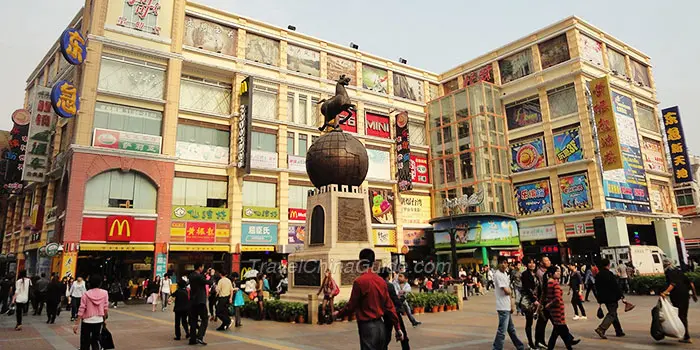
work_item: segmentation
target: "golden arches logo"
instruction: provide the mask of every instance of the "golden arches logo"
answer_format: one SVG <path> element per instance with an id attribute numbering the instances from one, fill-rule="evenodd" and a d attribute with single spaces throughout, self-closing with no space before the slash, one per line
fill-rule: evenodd
<path id="1" fill-rule="evenodd" d="M 121 236 L 124 231 L 125 228 L 126 232 L 126 237 L 130 237 L 130 225 L 128 220 L 126 219 L 115 219 L 112 223 L 111 228 L 110 226 L 109 237 L 110 237 L 114 236 L 114 232 L 115 226 L 117 229 L 117 236 Z"/>
<path id="2" fill-rule="evenodd" d="M 248 92 L 248 83 L 247 81 L 243 81 L 240 86 L 239 96 L 240 95 L 242 95 Z"/>

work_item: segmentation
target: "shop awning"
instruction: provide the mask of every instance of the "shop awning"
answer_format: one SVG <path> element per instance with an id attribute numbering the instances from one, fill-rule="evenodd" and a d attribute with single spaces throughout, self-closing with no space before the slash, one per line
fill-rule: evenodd
<path id="1" fill-rule="evenodd" d="M 231 250 L 230 245 L 218 244 L 178 244 L 170 243 L 170 251 L 173 252 L 230 252 Z"/>
<path id="2" fill-rule="evenodd" d="M 476 248 L 471 248 L 473 249 L 467 249 L 457 250 L 456 252 L 457 254 L 464 253 L 468 253 L 470 254 L 475 252 L 476 250 Z M 444 250 L 442 251 L 438 251 L 437 250 L 436 255 L 450 255 L 452 251 L 448 250 Z"/>
<path id="3" fill-rule="evenodd" d="M 129 243 L 125 244 L 103 243 L 80 243 L 79 247 L 80 251 L 154 251 L 155 249 L 154 244 L 139 244 Z"/>

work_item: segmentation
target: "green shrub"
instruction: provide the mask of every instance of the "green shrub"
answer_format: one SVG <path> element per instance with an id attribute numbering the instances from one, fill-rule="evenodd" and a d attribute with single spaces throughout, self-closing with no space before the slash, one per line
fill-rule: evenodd
<path id="1" fill-rule="evenodd" d="M 632 277 L 629 281 L 630 289 L 637 294 L 646 295 L 650 294 L 652 292 L 658 294 L 666 289 L 667 285 L 665 275 L 660 274 L 658 275 L 649 275 Z M 692 282 L 697 286 L 699 286 L 700 280 L 700 273 L 694 272 L 686 273 L 691 282 Z"/>

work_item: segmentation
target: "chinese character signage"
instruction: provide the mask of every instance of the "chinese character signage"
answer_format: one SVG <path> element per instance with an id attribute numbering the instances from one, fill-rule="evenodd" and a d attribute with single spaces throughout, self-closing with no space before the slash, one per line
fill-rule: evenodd
<path id="1" fill-rule="evenodd" d="M 306 158 L 301 156 L 298 156 L 288 155 L 288 169 L 292 171 L 306 172 Z"/>
<path id="2" fill-rule="evenodd" d="M 541 180 L 534 182 L 514 185 L 516 203 L 517 201 L 518 213 L 521 216 L 530 216 L 545 215 L 554 213 L 552 203 L 551 191 L 550 187 L 549 180 Z"/>
<path id="3" fill-rule="evenodd" d="M 275 152 L 270 152 L 258 150 L 251 150 L 251 167 L 255 168 L 276 169 L 278 166 L 278 154 Z"/>
<path id="4" fill-rule="evenodd" d="M 398 182 L 399 192 L 408 191 L 412 190 L 412 179 L 411 172 L 409 132 L 408 125 L 409 120 L 407 112 L 403 111 L 396 115 L 396 124 L 395 128 L 396 134 L 396 157 L 397 175 L 396 177 Z"/>
<path id="5" fill-rule="evenodd" d="M 68 63 L 75 65 L 80 65 L 85 61 L 87 54 L 87 48 L 86 41 L 78 29 L 72 28 L 68 28 L 63 32 L 59 41 L 61 53 Z"/>
<path id="6" fill-rule="evenodd" d="M 375 114 L 367 112 L 365 113 L 366 117 L 367 130 L 366 131 L 368 136 L 373 136 L 383 138 L 390 138 L 390 126 L 389 117 Z"/>
<path id="7" fill-rule="evenodd" d="M 666 159 L 665 159 L 662 147 L 661 142 L 652 139 L 642 138 L 642 146 L 643 150 L 642 154 L 644 159 L 645 169 L 650 171 L 667 172 L 666 163 Z"/>
<path id="8" fill-rule="evenodd" d="M 262 219 L 279 220 L 279 208 L 267 207 L 243 206 L 243 218 L 250 219 Z"/>
<path id="9" fill-rule="evenodd" d="M 132 232 L 134 228 L 134 217 L 130 216 L 108 216 L 106 221 L 107 225 L 107 236 L 106 241 L 110 242 L 113 241 L 118 241 L 127 242 L 131 240 Z"/>
<path id="10" fill-rule="evenodd" d="M 277 224 L 263 224 L 243 223 L 242 228 L 241 245 L 276 245 L 278 241 L 278 228 Z"/>
<path id="11" fill-rule="evenodd" d="M 563 176 L 559 177 L 560 193 L 564 212 L 569 212 L 590 209 L 592 208 L 591 198 L 587 176 L 586 174 L 578 174 L 576 175 Z"/>
<path id="12" fill-rule="evenodd" d="M 397 240 L 396 231 L 392 229 L 373 229 L 373 242 L 375 246 L 391 247 L 395 247 Z"/>
<path id="13" fill-rule="evenodd" d="M 469 86 L 477 83 L 483 81 L 494 83 L 493 68 L 491 64 L 486 65 L 479 68 L 469 72 L 464 75 L 464 87 Z"/>
<path id="14" fill-rule="evenodd" d="M 581 145 L 580 132 L 579 127 L 553 134 L 553 141 L 557 165 L 570 162 L 578 161 L 583 159 L 583 150 Z"/>
<path id="15" fill-rule="evenodd" d="M 569 223 L 565 224 L 565 233 L 567 238 L 574 237 L 578 237 L 593 236 L 595 235 L 595 231 L 594 227 L 593 222 L 590 221 L 586 222 Z"/>
<path id="16" fill-rule="evenodd" d="M 23 187 L 22 178 L 25 156 L 26 145 L 28 137 L 27 135 L 31 118 L 31 114 L 28 110 L 22 109 L 18 109 L 12 115 L 12 119 L 14 123 L 13 127 L 10 132 L 10 138 L 8 142 L 8 148 L 2 154 L 6 164 L 4 171 L 4 182 L 3 189 L 4 193 L 17 193 L 21 191 Z"/>
<path id="17" fill-rule="evenodd" d="M 543 254 L 558 254 L 559 252 L 559 246 L 555 245 L 548 245 L 540 247 L 540 253 Z"/>
<path id="18" fill-rule="evenodd" d="M 693 181 L 693 176 L 691 166 L 689 159 L 679 110 L 678 106 L 662 109 L 663 121 L 666 133 L 673 171 L 674 179 L 676 183 L 684 183 Z"/>
<path id="19" fill-rule="evenodd" d="M 94 131 L 92 145 L 96 147 L 115 149 L 147 153 L 152 153 L 159 154 L 161 151 L 161 144 L 162 138 L 159 136 L 133 133 L 121 131 L 95 128 Z"/>
<path id="20" fill-rule="evenodd" d="M 80 106 L 80 101 L 77 89 L 73 84 L 65 80 L 61 80 L 54 85 L 51 91 L 50 99 L 54 110 L 58 115 L 64 118 L 71 118 L 76 116 Z"/>
<path id="21" fill-rule="evenodd" d="M 619 137 L 618 143 L 622 152 L 622 168 L 604 171 L 604 188 L 607 209 L 640 212 L 651 212 L 650 208 L 646 175 L 632 106 L 632 99 L 612 91 L 612 108 Z"/>
<path id="22" fill-rule="evenodd" d="M 222 164 L 229 165 L 229 147 L 225 147 L 205 144 L 193 143 L 182 141 L 176 141 L 176 156 L 182 159 Z"/>
<path id="23" fill-rule="evenodd" d="M 185 15 L 185 31 L 183 41 L 183 45 L 199 48 L 200 49 L 218 53 L 229 56 L 236 56 L 238 29 Z"/>
<path id="24" fill-rule="evenodd" d="M 307 215 L 307 211 L 306 209 L 296 208 L 289 208 L 288 211 L 288 220 L 306 221 Z"/>
<path id="25" fill-rule="evenodd" d="M 254 87 L 254 78 L 249 76 L 241 84 L 239 88 L 240 102 L 239 113 L 237 145 L 237 155 L 236 166 L 239 168 L 242 175 L 250 174 L 251 162 L 251 144 L 252 122 L 253 91 Z"/>
<path id="26" fill-rule="evenodd" d="M 303 245 L 305 238 L 305 225 L 288 225 L 288 244 L 293 245 Z"/>
<path id="27" fill-rule="evenodd" d="M 406 195 L 400 195 L 401 213 L 404 225 L 418 224 L 419 225 L 428 225 L 431 218 L 431 200 L 430 196 Z"/>
<path id="28" fill-rule="evenodd" d="M 43 182 L 48 165 L 49 147 L 51 139 L 51 129 L 55 122 L 54 114 L 51 107 L 50 92 L 49 88 L 37 86 L 37 89 L 32 112 L 28 133 L 28 138 L 26 146 L 23 171 L 22 176 L 23 181 Z"/>
<path id="29" fill-rule="evenodd" d="M 428 244 L 428 242 L 424 230 L 411 230 L 403 229 L 403 242 L 405 246 L 424 246 Z"/>
<path id="30" fill-rule="evenodd" d="M 173 205 L 172 220 L 185 221 L 194 221 L 217 222 L 227 223 L 230 222 L 229 212 L 229 208 L 215 208 L 195 206 L 185 206 Z"/>
<path id="31" fill-rule="evenodd" d="M 422 157 L 411 155 L 410 158 L 412 183 L 428 184 L 430 183 L 428 165 L 428 161 L 426 157 Z"/>
<path id="32" fill-rule="evenodd" d="M 394 195 L 392 191 L 383 189 L 369 188 L 369 198 L 372 220 L 372 224 L 395 224 L 394 215 Z"/>
<path id="33" fill-rule="evenodd" d="M 160 0 L 124 0 L 123 15 L 118 18 L 116 25 L 137 30 L 156 35 L 160 35 L 161 28 L 158 25 L 158 17 L 160 9 L 161 9 Z"/>
<path id="34" fill-rule="evenodd" d="M 156 256 L 156 275 L 159 276 L 163 276 L 166 274 L 167 270 L 167 254 L 163 253 L 158 253 Z"/>
<path id="35" fill-rule="evenodd" d="M 525 228 L 521 227 L 519 230 L 520 241 L 530 241 L 552 239 L 557 239 L 556 229 L 556 225 L 545 225 L 543 226 L 529 227 Z"/>
<path id="36" fill-rule="evenodd" d="M 216 224 L 207 222 L 187 222 L 185 225 L 185 242 L 204 243 L 214 243 L 216 239 Z"/>
<path id="37" fill-rule="evenodd" d="M 608 76 L 590 80 L 590 85 L 592 93 L 592 101 L 598 137 L 599 148 L 602 161 L 603 170 L 608 170 L 621 169 L 623 165 L 620 142 L 617 129 L 618 127 L 613 109 Z"/>
<path id="38" fill-rule="evenodd" d="M 511 166 L 511 170 L 513 173 L 546 167 L 546 159 L 544 141 L 542 137 L 520 142 L 512 143 L 510 146 L 512 159 Z"/>
<path id="39" fill-rule="evenodd" d="M 650 200 L 652 209 L 655 212 L 660 212 L 671 213 L 673 209 L 673 206 L 670 192 L 669 187 L 663 184 L 652 182 L 649 191 Z"/>

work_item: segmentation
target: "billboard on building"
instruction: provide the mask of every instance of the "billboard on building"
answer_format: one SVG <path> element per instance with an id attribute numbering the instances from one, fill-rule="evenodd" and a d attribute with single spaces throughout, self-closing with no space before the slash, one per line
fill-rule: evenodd
<path id="1" fill-rule="evenodd" d="M 411 155 L 410 159 L 411 165 L 411 175 L 413 183 L 428 184 L 430 183 L 428 164 L 427 157 L 423 157 L 415 155 Z"/>
<path id="2" fill-rule="evenodd" d="M 581 145 L 580 133 L 580 129 L 578 127 L 553 134 L 553 140 L 556 162 L 560 164 L 582 160 L 583 158 L 583 149 Z"/>
<path id="3" fill-rule="evenodd" d="M 490 64 L 488 64 L 476 69 L 469 72 L 464 75 L 464 86 L 468 86 L 484 81 L 494 83 L 493 66 Z"/>
<path id="4" fill-rule="evenodd" d="M 643 137 L 642 139 L 643 155 L 645 167 L 646 170 L 650 171 L 667 172 L 666 163 L 666 159 L 663 152 L 663 147 L 659 141 L 654 140 Z"/>
<path id="5" fill-rule="evenodd" d="M 604 171 L 610 170 L 621 169 L 623 165 L 620 142 L 618 132 L 618 126 L 613 108 L 609 79 L 607 75 L 603 77 L 591 80 L 589 84 L 591 88 L 593 108 L 597 131 L 600 154 Z"/>
<path id="6" fill-rule="evenodd" d="M 518 228 L 515 220 L 492 216 L 480 216 L 476 217 L 456 219 L 452 222 L 456 228 L 456 232 L 455 236 L 458 249 L 464 248 L 484 246 L 512 246 L 520 244 Z M 450 249 L 450 236 L 448 231 L 451 227 L 450 220 L 444 220 L 434 224 L 434 231 L 435 249 Z"/>
<path id="7" fill-rule="evenodd" d="M 304 74 L 315 76 L 320 76 L 320 52 L 293 45 L 289 44 L 287 47 L 287 69 Z"/>
<path id="8" fill-rule="evenodd" d="M 539 180 L 537 181 L 514 185 L 515 192 L 514 194 L 516 201 L 519 216 L 531 216 L 546 215 L 554 213 L 552 203 L 551 190 L 549 180 Z"/>
<path id="9" fill-rule="evenodd" d="M 501 75 L 501 83 L 504 84 L 513 81 L 530 74 L 533 72 L 532 52 L 529 48 L 504 58 L 498 61 Z"/>
<path id="10" fill-rule="evenodd" d="M 396 162 L 397 172 L 396 177 L 398 184 L 399 192 L 409 191 L 413 188 L 412 184 L 411 167 L 410 156 L 411 158 L 410 145 L 410 141 L 408 124 L 409 120 L 407 111 L 402 111 L 396 115 L 395 128 L 396 154 Z"/>
<path id="11" fill-rule="evenodd" d="M 373 224 L 395 224 L 395 197 L 393 192 L 388 189 L 370 188 L 368 192 L 369 194 L 369 199 L 371 214 L 371 220 Z"/>
<path id="12" fill-rule="evenodd" d="M 510 144 L 511 154 L 511 171 L 514 173 L 541 168 L 546 167 L 546 156 L 543 136 L 538 138 L 512 143 Z"/>
<path id="13" fill-rule="evenodd" d="M 506 117 L 509 130 L 512 130 L 535 124 L 542 122 L 542 116 L 539 98 L 536 96 L 512 103 L 506 105 Z"/>
<path id="14" fill-rule="evenodd" d="M 22 180 L 32 182 L 43 182 L 48 168 L 48 159 L 49 155 L 52 129 L 56 121 L 50 98 L 51 89 L 37 85 L 33 100 L 32 111 L 24 155 L 24 163 L 22 175 Z"/>
<path id="15" fill-rule="evenodd" d="M 362 84 L 364 88 L 375 92 L 384 93 L 388 93 L 388 73 L 385 69 L 376 68 L 371 66 L 363 65 L 362 68 Z"/>
<path id="16" fill-rule="evenodd" d="M 420 102 L 423 102 L 424 98 L 424 92 L 423 81 L 398 73 L 394 72 L 393 75 L 393 92 L 395 96 Z"/>
<path id="17" fill-rule="evenodd" d="M 587 175 L 585 174 L 580 174 L 561 176 L 559 178 L 560 192 L 563 210 L 565 212 L 570 212 L 574 211 L 587 210 L 592 208 L 591 195 Z"/>
<path id="18" fill-rule="evenodd" d="M 688 155 L 686 143 L 682 125 L 680 112 L 678 106 L 662 109 L 662 114 L 670 153 L 673 170 L 674 179 L 676 183 L 685 183 L 693 181 L 693 173 Z"/>
<path id="19" fill-rule="evenodd" d="M 327 55 L 327 76 L 329 80 L 337 81 L 341 75 L 351 78 L 349 85 L 353 86 L 357 85 L 356 70 L 356 65 L 354 61 L 349 60 L 331 55 Z"/>
<path id="20" fill-rule="evenodd" d="M 185 16 L 185 31 L 183 41 L 183 45 L 197 48 L 229 56 L 236 56 L 237 50 L 238 29 L 222 25 L 209 21 L 190 16 Z"/>
<path id="21" fill-rule="evenodd" d="M 240 174 L 245 175 L 250 174 L 251 168 L 251 147 L 253 100 L 254 78 L 249 76 L 240 84 L 239 91 L 239 107 L 237 145 L 237 154 L 236 165 L 240 170 Z"/>
<path id="22" fill-rule="evenodd" d="M 402 220 L 404 225 L 428 225 L 431 218 L 431 196 L 425 196 L 401 194 L 400 196 L 401 212 Z"/>
<path id="23" fill-rule="evenodd" d="M 270 65 L 279 66 L 279 41 L 271 39 L 248 32 L 246 35 L 246 51 L 245 58 L 249 60 Z"/>

